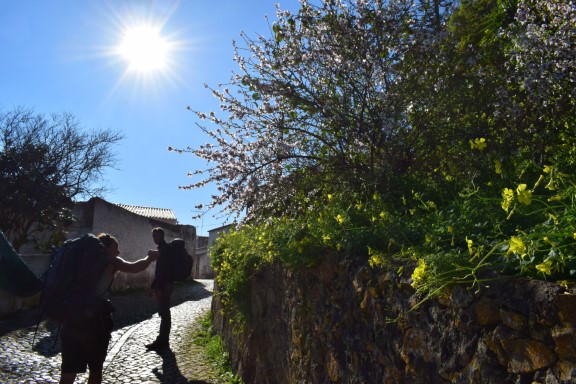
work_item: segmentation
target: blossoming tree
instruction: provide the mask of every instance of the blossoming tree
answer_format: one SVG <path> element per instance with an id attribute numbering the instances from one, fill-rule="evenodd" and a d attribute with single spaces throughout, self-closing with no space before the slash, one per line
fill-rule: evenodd
<path id="1" fill-rule="evenodd" d="M 425 1 L 416 6 L 410 1 L 385 2 L 381 1 L 326 1 L 319 5 L 304 0 L 297 15 L 277 9 L 278 20 L 271 27 L 272 36 L 253 39 L 243 34 L 245 47 L 236 46 L 235 59 L 240 69 L 227 86 L 211 90 L 220 101 L 225 118 L 213 113 L 195 112 L 200 119 L 209 119 L 219 127 L 198 125 L 213 140 L 197 148 L 183 149 L 209 161 L 212 166 L 200 172 L 208 177 L 188 187 L 200 187 L 209 182 L 217 182 L 220 193 L 211 204 L 228 203 L 232 212 L 251 206 L 250 216 L 277 211 L 300 212 L 321 190 L 350 188 L 371 194 L 375 189 L 384 192 L 396 189 L 404 172 L 417 164 L 415 147 L 422 132 L 415 131 L 409 119 L 410 107 L 401 95 L 402 76 L 398 67 L 405 53 L 417 38 L 433 39 L 443 23 L 449 3 L 432 7 L 432 2 Z"/>

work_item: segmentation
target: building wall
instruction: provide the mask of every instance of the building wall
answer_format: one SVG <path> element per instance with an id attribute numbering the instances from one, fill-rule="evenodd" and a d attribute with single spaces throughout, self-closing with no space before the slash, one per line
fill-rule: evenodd
<path id="1" fill-rule="evenodd" d="M 151 233 L 152 229 L 156 227 L 163 227 L 167 242 L 178 237 L 186 241 L 188 251 L 194 259 L 195 255 L 194 247 L 196 234 L 195 227 L 187 225 L 176 225 L 138 215 L 100 199 L 92 199 L 89 203 L 93 204 L 92 209 L 84 210 L 83 215 L 93 215 L 85 220 L 79 220 L 79 224 L 91 221 L 91 225 L 78 227 L 79 232 L 70 237 L 76 237 L 88 231 L 97 235 L 102 232 L 108 233 L 117 238 L 119 243 L 120 257 L 128 261 L 134 261 L 145 257 L 150 249 L 156 249 Z M 153 278 L 156 263 L 154 262 L 144 271 L 137 274 L 118 272 L 112 286 L 112 290 L 122 290 L 134 288 L 143 288 L 149 286 Z M 192 278 L 199 278 L 193 274 Z"/>
<path id="2" fill-rule="evenodd" d="M 75 208 L 75 214 L 77 221 L 67 231 L 67 239 L 73 239 L 87 233 L 92 233 L 96 235 L 102 232 L 108 233 L 117 238 L 119 243 L 120 257 L 128 261 L 134 261 L 145 257 L 149 249 L 156 249 L 151 233 L 153 228 L 160 227 L 164 229 L 167 242 L 177 237 L 185 240 L 187 249 L 194 262 L 192 278 L 212 278 L 213 274 L 206 252 L 196 255 L 196 227 L 188 225 L 180 225 L 168 223 L 138 215 L 98 198 L 94 198 L 87 202 L 78 203 Z M 129 274 L 122 272 L 117 273 L 111 289 L 115 291 L 149 287 L 153 278 L 156 264 L 154 261 L 145 271 L 135 274 Z M 39 295 L 26 298 L 17 297 L 0 290 L 0 316 L 38 305 Z M 50 254 L 41 255 L 33 254 L 33 247 L 23 248 L 20 253 L 24 261 L 37 276 L 41 276 L 50 266 Z"/>
<path id="3" fill-rule="evenodd" d="M 209 233 L 208 240 L 208 247 L 210 247 L 221 233 L 228 233 L 233 227 L 234 229 L 234 224 L 230 224 L 217 228 L 213 229 L 207 232 Z"/>
<path id="4" fill-rule="evenodd" d="M 153 225 L 150 224 L 149 219 L 132 213 L 124 209 L 117 207 L 102 200 L 96 200 L 94 206 L 94 212 L 91 232 L 97 235 L 102 232 L 109 233 L 118 240 L 120 253 L 120 257 L 128 261 L 135 261 L 146 256 L 149 249 L 157 248 L 152 239 L 151 232 Z M 152 263 L 145 271 L 135 274 L 130 274 L 122 272 L 117 273 L 113 285 L 113 290 L 123 290 L 133 288 L 142 288 L 148 286 L 153 278 L 154 274 L 155 263 Z"/>
<path id="5" fill-rule="evenodd" d="M 211 264 L 210 253 L 210 248 L 220 234 L 229 232 L 234 226 L 234 224 L 231 224 L 213 229 L 208 232 L 208 237 L 198 237 L 197 242 L 196 252 L 198 253 L 198 263 L 195 268 L 200 275 L 205 276 L 204 278 L 208 278 L 213 279 L 215 275 L 215 272 Z"/>
<path id="6" fill-rule="evenodd" d="M 209 237 L 203 236 L 197 236 L 196 251 L 198 263 L 194 268 L 196 272 L 199 276 L 203 276 L 203 278 L 207 278 L 211 279 L 214 278 L 214 271 L 211 265 L 211 261 L 208 247 L 209 241 Z"/>

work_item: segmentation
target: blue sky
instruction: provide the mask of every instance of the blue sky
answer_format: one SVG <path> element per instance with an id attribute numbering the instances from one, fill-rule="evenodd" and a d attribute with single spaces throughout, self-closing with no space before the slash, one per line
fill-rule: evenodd
<path id="1" fill-rule="evenodd" d="M 298 0 L 174 0 L 156 1 L 134 0 L 0 0 L 0 110 L 4 112 L 19 106 L 31 108 L 40 113 L 69 112 L 76 116 L 85 128 L 113 129 L 126 137 L 114 150 L 117 154 L 117 170 L 108 170 L 104 176 L 111 191 L 101 196 L 110 202 L 173 209 L 180 223 L 195 225 L 200 234 L 226 223 L 226 218 L 215 218 L 209 214 L 202 219 L 193 220 L 195 205 L 208 202 L 213 189 L 179 190 L 177 186 L 192 183 L 187 173 L 205 166 L 191 155 L 180 155 L 166 151 L 169 146 L 181 148 L 201 144 L 207 140 L 195 125 L 197 119 L 185 106 L 206 112 L 219 110 L 218 102 L 205 87 L 205 83 L 213 87 L 226 82 L 238 68 L 233 60 L 232 40 L 240 41 L 242 31 L 253 37 L 271 34 L 266 15 L 271 23 L 276 20 L 274 4 L 279 2 L 281 9 L 298 10 Z M 146 72 L 134 69 L 135 65 L 118 48 L 125 39 L 126 31 L 137 29 L 142 25 L 154 25 L 159 32 L 159 37 L 169 48 L 163 67 Z"/>

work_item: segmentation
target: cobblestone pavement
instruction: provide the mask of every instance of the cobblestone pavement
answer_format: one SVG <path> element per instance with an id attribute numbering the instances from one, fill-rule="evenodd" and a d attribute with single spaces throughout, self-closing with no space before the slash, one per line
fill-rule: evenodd
<path id="1" fill-rule="evenodd" d="M 110 297 L 116 309 L 114 316 L 115 324 L 104 369 L 103 383 L 133 384 L 154 383 L 172 384 L 187 383 L 191 384 L 220 383 L 214 369 L 202 354 L 200 348 L 190 342 L 193 332 L 199 325 L 197 319 L 210 309 L 213 285 L 213 280 L 195 280 L 194 282 L 178 284 L 174 292 L 171 311 L 172 316 L 171 349 L 161 352 L 147 351 L 144 345 L 153 341 L 158 333 L 160 320 L 156 312 L 156 302 L 143 291 L 118 294 Z M 31 309 L 0 320 L 0 383 L 58 383 L 61 359 L 59 341 L 57 335 L 58 325 L 46 320 L 41 321 L 36 331 L 40 314 L 38 309 Z M 79 374 L 75 383 L 86 383 L 87 374 Z"/>

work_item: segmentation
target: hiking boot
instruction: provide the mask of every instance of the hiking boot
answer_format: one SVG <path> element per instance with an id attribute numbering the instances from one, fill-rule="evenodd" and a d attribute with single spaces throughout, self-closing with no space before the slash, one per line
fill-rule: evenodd
<path id="1" fill-rule="evenodd" d="M 157 351 L 167 349 L 169 348 L 169 343 L 167 342 L 161 342 L 155 341 L 151 343 L 144 346 L 149 350 L 152 350 Z"/>

